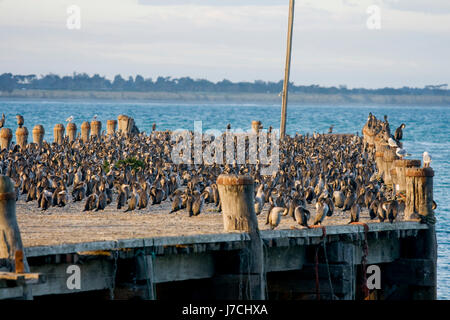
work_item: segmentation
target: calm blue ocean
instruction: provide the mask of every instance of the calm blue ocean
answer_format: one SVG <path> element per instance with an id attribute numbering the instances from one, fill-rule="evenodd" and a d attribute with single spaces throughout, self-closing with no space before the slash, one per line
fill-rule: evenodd
<path id="1" fill-rule="evenodd" d="M 330 125 L 334 125 L 334 133 L 360 133 L 370 111 L 381 119 L 387 114 L 393 131 L 402 123 L 407 124 L 404 133 L 404 148 L 412 154 L 412 158 L 421 159 L 423 151 L 428 151 L 433 159 L 432 166 L 435 171 L 434 184 L 434 196 L 438 206 L 436 213 L 437 217 L 438 255 L 438 299 L 450 299 L 450 136 L 450 107 L 364 106 L 302 106 L 288 105 L 287 134 L 302 133 L 327 132 Z M 0 113 L 5 113 L 7 118 L 5 126 L 16 129 L 15 114 L 22 114 L 31 136 L 31 130 L 37 124 L 42 124 L 46 131 L 45 139 L 49 141 L 53 140 L 53 126 L 57 123 L 64 123 L 66 118 L 73 114 L 78 129 L 83 121 L 90 121 L 95 114 L 105 127 L 107 119 L 117 119 L 118 114 L 125 114 L 133 117 L 140 130 L 150 132 L 153 121 L 157 123 L 157 130 L 193 129 L 193 120 L 203 120 L 203 130 L 212 129 L 223 130 L 229 122 L 235 128 L 249 129 L 252 120 L 261 120 L 265 129 L 269 126 L 278 127 L 280 120 L 280 105 L 194 104 L 165 103 L 107 102 L 54 101 L 32 100 L 21 101 L 15 100 L 0 100 Z"/>

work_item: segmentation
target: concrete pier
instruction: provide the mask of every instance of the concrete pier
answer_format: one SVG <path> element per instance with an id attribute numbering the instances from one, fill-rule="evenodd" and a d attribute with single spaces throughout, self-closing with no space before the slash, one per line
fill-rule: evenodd
<path id="1" fill-rule="evenodd" d="M 168 299 L 180 294 L 179 298 L 185 298 L 184 293 L 191 297 L 210 299 L 249 299 L 248 292 L 242 290 L 247 282 L 256 281 L 252 275 L 240 274 L 241 261 L 252 244 L 249 232 L 134 239 L 29 247 L 24 249 L 32 273 L 46 276 L 45 282 L 30 285 L 34 298 L 58 294 L 83 294 L 94 294 L 99 298 L 113 298 Z M 399 222 L 395 224 L 383 223 L 369 223 L 367 233 L 362 225 L 327 226 L 325 238 L 322 229 L 313 229 L 260 231 L 263 242 L 268 299 L 317 299 L 315 290 L 319 289 L 321 299 L 336 299 L 349 300 L 361 298 L 362 290 L 360 285 L 363 278 L 362 262 L 364 242 L 368 244 L 369 249 L 366 257 L 368 265 L 377 264 L 381 269 L 381 290 L 376 290 L 378 298 L 391 299 L 430 299 L 435 280 L 432 275 L 433 261 L 419 250 L 430 230 L 427 225 L 414 222 Z M 22 286 L 8 287 L 8 281 L 2 278 L 0 272 L 0 299 L 23 297 Z M 70 276 L 67 272 L 70 265 L 80 266 L 81 289 L 69 289 L 66 282 Z M 314 254 L 316 248 L 320 248 L 317 268 Z M 319 277 L 319 288 L 315 284 L 316 271 Z M 327 257 L 324 256 L 323 246 L 326 247 Z"/>

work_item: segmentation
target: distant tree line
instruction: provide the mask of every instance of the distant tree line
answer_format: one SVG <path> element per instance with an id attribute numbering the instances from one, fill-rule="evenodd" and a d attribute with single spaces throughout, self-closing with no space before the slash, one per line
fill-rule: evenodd
<path id="1" fill-rule="evenodd" d="M 139 75 L 125 79 L 120 75 L 116 75 L 112 81 L 97 74 L 90 76 L 85 73 L 75 73 L 71 76 L 61 76 L 54 74 L 49 74 L 44 76 L 28 75 L 14 75 L 10 73 L 5 73 L 0 76 L 0 91 L 12 92 L 14 90 L 24 90 L 29 89 L 52 90 L 93 91 L 118 91 L 155 92 L 216 92 L 239 93 L 265 93 L 278 94 L 282 92 L 283 81 L 274 82 L 257 80 L 253 82 L 232 82 L 226 79 L 217 82 L 213 82 L 203 79 L 193 79 L 189 77 L 174 78 L 168 77 L 158 77 L 155 81 L 151 78 L 145 78 Z M 324 94 L 370 94 L 393 95 L 401 94 L 416 95 L 449 95 L 447 84 L 429 85 L 422 88 L 403 87 L 399 88 L 387 88 L 372 89 L 358 88 L 348 89 L 344 84 L 337 87 L 325 87 L 317 85 L 296 85 L 290 83 L 288 92 L 295 93 Z"/>

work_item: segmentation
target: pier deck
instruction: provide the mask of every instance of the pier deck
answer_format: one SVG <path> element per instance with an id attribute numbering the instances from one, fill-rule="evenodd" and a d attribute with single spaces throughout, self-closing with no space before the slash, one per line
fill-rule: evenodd
<path id="1" fill-rule="evenodd" d="M 206 204 L 204 209 L 200 215 L 191 217 L 183 209 L 170 215 L 170 203 L 166 201 L 158 205 L 149 206 L 144 209 L 127 212 L 116 210 L 114 202 L 103 211 L 95 212 L 82 212 L 83 203 L 70 203 L 65 208 L 51 207 L 45 211 L 38 209 L 34 203 L 25 203 L 22 199 L 17 202 L 17 217 L 25 247 L 48 246 L 85 242 L 104 241 L 112 241 L 138 238 L 177 237 L 219 234 L 223 233 L 223 218 L 221 214 L 216 212 L 215 207 L 211 204 Z M 349 221 L 349 211 L 344 212 L 336 207 L 334 214 L 330 217 L 326 217 L 323 223 L 324 226 L 346 225 Z M 288 216 L 284 216 L 276 230 L 289 230 L 295 227 L 299 229 L 307 229 L 299 225 Z M 267 211 L 270 205 L 266 204 L 263 211 L 258 217 L 258 225 L 260 230 L 270 230 L 269 226 L 265 224 Z M 362 210 L 360 221 L 373 225 L 378 224 L 378 220 L 370 220 L 367 210 Z M 312 225 L 315 212 L 314 205 L 307 205 L 312 215 L 308 224 Z M 398 221 L 403 220 L 403 215 L 399 214 Z M 396 223 L 386 229 L 395 228 Z M 388 221 L 382 224 L 390 224 Z"/>

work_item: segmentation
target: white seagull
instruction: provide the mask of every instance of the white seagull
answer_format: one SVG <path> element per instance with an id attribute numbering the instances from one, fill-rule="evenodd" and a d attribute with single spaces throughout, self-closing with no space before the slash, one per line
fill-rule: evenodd
<path id="1" fill-rule="evenodd" d="M 423 167 L 425 168 L 430 166 L 430 164 L 432 161 L 431 157 L 427 151 L 426 150 L 423 154 Z"/>
<path id="2" fill-rule="evenodd" d="M 71 123 L 71 120 L 72 122 L 74 118 L 72 115 L 65 120 L 66 121 L 69 123 Z"/>
<path id="3" fill-rule="evenodd" d="M 405 149 L 399 148 L 399 146 L 396 150 L 396 155 L 400 157 L 402 159 L 406 156 L 411 156 L 411 154 L 408 154 Z"/>
<path id="4" fill-rule="evenodd" d="M 93 117 L 94 122 L 96 120 L 97 120 L 98 115 L 96 113 Z"/>
<path id="5" fill-rule="evenodd" d="M 390 137 L 388 140 L 388 143 L 390 147 L 395 148 L 399 148 L 399 147 L 396 141 Z"/>

